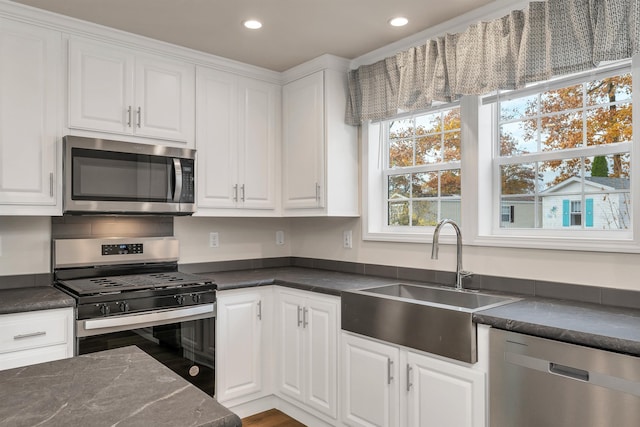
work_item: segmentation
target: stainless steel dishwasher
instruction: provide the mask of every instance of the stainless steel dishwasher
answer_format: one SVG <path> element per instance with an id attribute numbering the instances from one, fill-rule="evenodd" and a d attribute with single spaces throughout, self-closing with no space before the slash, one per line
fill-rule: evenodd
<path id="1" fill-rule="evenodd" d="M 490 335 L 490 366 L 489 377 L 490 427 L 640 427 L 640 358 L 491 328 Z"/>

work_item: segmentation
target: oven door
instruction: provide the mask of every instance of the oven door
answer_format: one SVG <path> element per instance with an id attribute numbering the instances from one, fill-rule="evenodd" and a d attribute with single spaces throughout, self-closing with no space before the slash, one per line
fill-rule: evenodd
<path id="1" fill-rule="evenodd" d="M 77 354 L 84 354 L 132 345 L 136 346 L 206 393 L 213 397 L 215 393 L 215 304 L 205 304 L 197 306 L 127 315 L 121 315 L 95 319 L 77 320 Z"/>

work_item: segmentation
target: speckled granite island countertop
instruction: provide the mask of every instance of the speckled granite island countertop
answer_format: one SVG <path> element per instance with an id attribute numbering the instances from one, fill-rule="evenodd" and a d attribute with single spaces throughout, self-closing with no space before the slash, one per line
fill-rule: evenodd
<path id="1" fill-rule="evenodd" d="M 97 427 L 103 426 L 178 427 L 185 426 L 240 427 L 242 423 L 238 417 L 215 400 L 186 381 L 136 347 L 131 346 L 30 366 L 0 371 L 0 426 Z"/>
<path id="2" fill-rule="evenodd" d="M 74 298 L 57 289 L 52 286 L 39 286 L 37 287 L 30 287 L 10 289 L 0 289 L 0 314 L 5 314 L 50 309 L 70 307 L 75 307 L 76 303 Z"/>
<path id="3" fill-rule="evenodd" d="M 554 299 L 514 295 L 523 300 L 484 311 L 476 312 L 473 317 L 474 322 L 485 324 L 498 328 L 602 349 L 640 356 L 640 309 L 632 309 Z M 340 296 L 342 291 L 354 290 L 400 282 L 417 283 L 404 280 L 296 267 L 275 268 L 202 274 L 216 281 L 219 290 L 225 290 L 245 287 L 269 285 L 273 284 L 333 295 Z"/>

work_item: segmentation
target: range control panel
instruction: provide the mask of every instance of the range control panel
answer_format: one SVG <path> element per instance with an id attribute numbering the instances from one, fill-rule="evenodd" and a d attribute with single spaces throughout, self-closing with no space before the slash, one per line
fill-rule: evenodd
<path id="1" fill-rule="evenodd" d="M 128 243 L 126 244 L 110 244 L 102 245 L 102 255 L 115 255 L 138 254 L 143 254 L 143 243 Z"/>

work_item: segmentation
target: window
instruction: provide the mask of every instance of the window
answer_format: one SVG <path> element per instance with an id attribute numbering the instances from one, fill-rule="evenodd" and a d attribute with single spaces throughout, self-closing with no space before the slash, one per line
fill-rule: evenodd
<path id="1" fill-rule="evenodd" d="M 515 212 L 515 205 L 504 205 L 504 203 L 501 207 L 501 223 L 512 223 L 514 222 Z"/>
<path id="2" fill-rule="evenodd" d="M 435 226 L 440 219 L 447 218 L 460 222 L 461 184 L 460 107 L 449 107 L 412 116 L 383 122 L 385 163 L 383 173 L 385 183 L 383 196 L 386 201 L 386 226 L 391 227 L 417 228 Z"/>
<path id="3" fill-rule="evenodd" d="M 632 79 L 630 66 L 618 67 L 612 70 L 585 74 L 499 95 L 494 109 L 497 126 L 493 164 L 494 172 L 498 185 L 499 229 L 550 229 L 570 231 L 629 231 L 631 226 Z M 518 216 L 506 221 L 506 208 L 517 206 Z"/>

